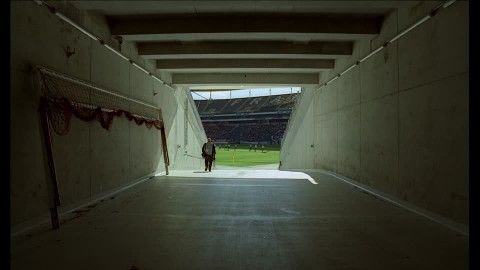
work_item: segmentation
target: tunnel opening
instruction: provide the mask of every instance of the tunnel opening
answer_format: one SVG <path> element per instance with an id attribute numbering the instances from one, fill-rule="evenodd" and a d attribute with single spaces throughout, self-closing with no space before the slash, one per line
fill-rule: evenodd
<path id="1" fill-rule="evenodd" d="M 218 90 L 225 87 L 218 87 L 214 90 L 203 87 L 194 87 L 190 88 L 194 100 L 207 137 L 214 141 L 216 148 L 215 166 L 219 169 L 237 168 L 248 169 L 277 169 L 279 165 L 281 142 L 285 133 L 291 112 L 301 91 L 301 87 L 272 87 L 268 88 L 238 87 L 240 89 Z"/>
<path id="2" fill-rule="evenodd" d="M 467 269 L 469 254 L 469 128 L 468 1 L 186 1 L 33 1 L 11 1 L 10 178 L 11 269 L 432 269 Z M 204 154 L 212 155 L 213 144 L 205 145 L 210 136 L 218 146 L 213 170 L 204 169 Z"/>

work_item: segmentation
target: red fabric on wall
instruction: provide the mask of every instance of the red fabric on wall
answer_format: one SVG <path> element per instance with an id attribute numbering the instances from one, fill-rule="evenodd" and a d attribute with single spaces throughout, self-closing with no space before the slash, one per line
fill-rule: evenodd
<path id="1" fill-rule="evenodd" d="M 113 122 L 114 117 L 120 117 L 124 115 L 128 121 L 133 121 L 138 125 L 144 125 L 148 128 L 154 127 L 160 131 L 163 127 L 163 122 L 157 119 L 153 120 L 148 119 L 135 115 L 130 112 L 122 110 L 105 111 L 105 109 L 100 107 L 92 108 L 87 108 L 83 106 L 76 105 L 67 99 L 65 98 L 56 99 L 41 97 L 39 109 L 47 111 L 53 130 L 59 135 L 64 135 L 68 133 L 70 125 L 71 117 L 73 115 L 81 120 L 86 122 L 99 121 L 102 127 L 109 130 Z"/>

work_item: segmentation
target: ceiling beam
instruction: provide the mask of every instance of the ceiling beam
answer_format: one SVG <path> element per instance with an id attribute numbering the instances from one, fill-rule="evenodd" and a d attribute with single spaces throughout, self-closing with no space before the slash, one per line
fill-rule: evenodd
<path id="1" fill-rule="evenodd" d="M 331 59 L 176 59 L 174 60 L 166 59 L 164 60 L 157 60 L 156 65 L 157 69 L 172 71 L 190 69 L 258 69 L 314 69 L 318 70 L 333 69 L 334 67 L 335 60 Z"/>
<path id="2" fill-rule="evenodd" d="M 248 89 L 251 89 L 255 87 L 244 87 L 240 88 L 236 87 L 238 88 L 228 89 L 206 89 L 198 90 L 190 89 L 191 92 L 216 92 L 233 91 Z"/>
<path id="3" fill-rule="evenodd" d="M 174 73 L 172 76 L 172 83 L 180 86 L 183 85 L 239 85 L 243 87 L 250 85 L 288 86 L 315 85 L 319 83 L 319 77 L 318 73 Z"/>
<path id="4" fill-rule="evenodd" d="M 335 41 L 299 43 L 286 41 L 205 41 L 201 42 L 141 42 L 137 43 L 138 53 L 146 58 L 154 59 L 183 58 L 226 58 L 230 57 L 235 58 L 249 58 L 249 56 L 255 58 L 262 57 L 273 58 L 271 57 L 282 58 L 296 56 L 304 56 L 321 57 L 325 58 L 352 54 L 353 42 Z"/>
<path id="5" fill-rule="evenodd" d="M 379 15 L 337 14 L 291 14 L 287 13 L 277 14 L 268 13 L 244 14 L 197 14 L 150 16 L 149 15 L 135 16 L 110 16 L 107 18 L 112 34 L 117 35 L 134 35 L 157 34 L 187 33 L 191 34 L 198 33 L 310 33 L 332 33 L 355 34 L 379 34 L 383 20 L 383 16 Z"/>

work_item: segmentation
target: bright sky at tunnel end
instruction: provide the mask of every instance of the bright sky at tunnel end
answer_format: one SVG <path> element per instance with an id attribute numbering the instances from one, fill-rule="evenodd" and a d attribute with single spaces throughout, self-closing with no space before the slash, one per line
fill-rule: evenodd
<path id="1" fill-rule="evenodd" d="M 205 90 L 197 92 L 195 90 L 191 90 L 193 99 L 195 100 L 216 99 L 242 98 L 249 97 L 253 97 L 273 95 L 289 94 L 294 93 L 298 93 L 301 91 L 301 87 L 277 87 L 275 88 L 257 88 L 236 90 L 216 91 L 205 91 Z"/>

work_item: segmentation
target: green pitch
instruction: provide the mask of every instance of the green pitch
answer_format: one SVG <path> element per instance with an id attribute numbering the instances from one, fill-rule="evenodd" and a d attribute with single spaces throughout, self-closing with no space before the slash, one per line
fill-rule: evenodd
<path id="1" fill-rule="evenodd" d="M 256 152 L 253 150 L 249 151 L 248 146 L 238 146 L 237 149 L 232 149 L 234 145 L 228 150 L 222 147 L 220 150 L 217 145 L 216 156 L 216 165 L 234 166 L 243 167 L 268 164 L 279 163 L 279 146 L 270 146 L 265 148 L 265 152 L 263 154 L 261 149 L 257 149 Z"/>

